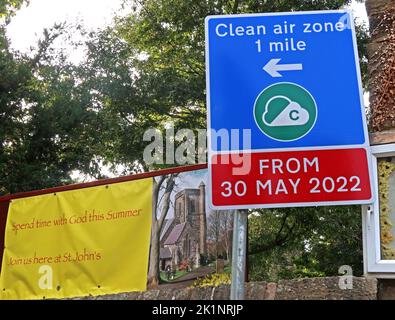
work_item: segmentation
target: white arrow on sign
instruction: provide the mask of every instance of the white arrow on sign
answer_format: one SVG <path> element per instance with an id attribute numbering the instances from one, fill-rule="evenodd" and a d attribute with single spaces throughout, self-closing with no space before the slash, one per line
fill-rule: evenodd
<path id="1" fill-rule="evenodd" d="M 270 76 L 275 77 L 282 77 L 282 74 L 279 73 L 279 71 L 298 71 L 303 70 L 303 65 L 301 64 L 277 64 L 282 60 L 280 59 L 271 59 L 263 68 L 263 70 L 267 72 Z"/>

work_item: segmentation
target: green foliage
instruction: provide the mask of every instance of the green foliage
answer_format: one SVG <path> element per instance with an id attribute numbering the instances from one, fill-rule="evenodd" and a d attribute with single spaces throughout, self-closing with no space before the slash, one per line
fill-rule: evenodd
<path id="1" fill-rule="evenodd" d="M 368 64 L 367 49 L 370 38 L 369 33 L 368 27 L 364 24 L 361 24 L 356 26 L 356 34 L 358 41 L 358 53 L 360 58 L 360 62 L 361 74 L 363 86 L 366 91 L 368 90 Z"/>
<path id="2" fill-rule="evenodd" d="M 170 282 L 175 281 L 179 278 L 189 273 L 185 270 L 182 271 L 178 270 L 175 271 L 170 273 L 170 278 L 168 278 L 168 273 L 163 271 L 160 272 L 160 278 L 161 282 L 166 283 L 172 283 Z"/>
<path id="3" fill-rule="evenodd" d="M 137 73 L 135 51 L 121 39 L 115 36 L 114 30 L 108 29 L 95 34 L 91 34 L 87 43 L 88 49 L 87 59 L 80 67 L 81 72 L 80 77 L 84 87 L 91 93 L 93 103 L 90 107 L 97 112 L 98 120 L 101 126 L 99 152 L 107 164 L 122 164 L 128 173 L 141 170 L 143 151 L 147 143 L 143 141 L 143 134 L 148 128 L 161 126 L 158 122 L 159 114 L 155 107 L 146 103 L 146 96 L 149 94 L 143 86 L 137 84 L 139 77 Z"/>
<path id="4" fill-rule="evenodd" d="M 15 14 L 16 10 L 20 8 L 21 7 L 23 3 L 28 3 L 28 0 L 0 0 L 0 19 L 5 17 L 8 18 L 14 14 Z"/>
<path id="5" fill-rule="evenodd" d="M 274 281 L 279 279 L 286 278 L 338 275 L 338 270 L 341 265 L 350 265 L 353 269 L 355 275 L 362 275 L 362 232 L 360 206 L 296 208 L 270 210 L 259 210 L 257 215 L 250 215 L 249 222 L 249 245 L 250 277 L 255 280 L 267 280 Z"/>
<path id="6" fill-rule="evenodd" d="M 219 14 L 335 9 L 349 4 L 351 0 L 321 0 L 263 1 L 247 0 L 243 1 L 233 0 L 214 1 L 176 0 L 125 0 L 125 5 L 132 7 L 132 13 L 125 17 L 116 19 L 115 26 L 93 35 L 89 43 L 89 58 L 86 67 L 91 84 L 100 97 L 103 108 L 100 113 L 109 130 L 104 139 L 104 157 L 108 162 L 123 164 L 130 171 L 144 167 L 141 154 L 148 142 L 142 142 L 142 134 L 148 127 L 154 127 L 163 131 L 169 121 L 173 122 L 176 130 L 180 128 L 198 129 L 206 127 L 204 18 L 208 15 Z M 360 40 L 360 52 L 363 75 L 366 84 L 366 44 L 368 39 L 366 27 L 358 26 L 358 36 Z"/>
<path id="7" fill-rule="evenodd" d="M 52 43 L 63 31 L 60 26 L 56 26 L 51 30 L 47 30 L 39 43 L 36 54 L 31 58 L 13 52 L 9 49 L 3 28 L 0 33 L 0 174 L 0 194 L 13 193 L 55 186 L 71 182 L 70 173 L 77 169 L 83 172 L 93 174 L 98 171 L 98 167 L 92 166 L 94 154 L 92 141 L 97 135 L 92 125 L 97 118 L 96 113 L 90 110 L 91 98 L 89 92 L 77 85 L 78 81 L 77 68 L 67 63 L 61 54 L 57 55 L 50 51 Z"/>

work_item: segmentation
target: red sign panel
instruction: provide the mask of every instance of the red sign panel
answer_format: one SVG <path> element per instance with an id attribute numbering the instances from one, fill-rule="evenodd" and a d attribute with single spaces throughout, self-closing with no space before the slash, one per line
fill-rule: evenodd
<path id="1" fill-rule="evenodd" d="M 228 154 L 214 155 L 211 160 L 211 196 L 214 207 L 219 208 L 255 208 L 297 206 L 303 206 L 370 203 L 372 199 L 372 192 L 370 184 L 366 150 L 362 148 L 349 149 L 294 151 L 243 153 L 237 156 Z"/>

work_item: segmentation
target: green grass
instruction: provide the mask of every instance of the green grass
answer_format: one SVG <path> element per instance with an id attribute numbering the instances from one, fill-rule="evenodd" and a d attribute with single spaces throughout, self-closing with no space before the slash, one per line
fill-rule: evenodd
<path id="1" fill-rule="evenodd" d="M 188 273 L 188 272 L 184 270 L 185 271 L 181 271 L 177 270 L 175 274 L 173 279 L 169 280 L 167 280 L 167 277 L 166 272 L 162 272 L 162 270 L 160 273 L 160 277 L 162 281 L 170 283 L 175 280 Z"/>

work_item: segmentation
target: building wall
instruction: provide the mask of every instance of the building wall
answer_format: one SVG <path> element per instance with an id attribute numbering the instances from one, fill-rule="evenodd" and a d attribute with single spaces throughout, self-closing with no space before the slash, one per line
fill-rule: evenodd
<path id="1" fill-rule="evenodd" d="M 192 262 L 193 266 L 197 265 L 199 261 L 196 261 L 198 250 L 199 250 L 198 243 L 199 242 L 198 235 L 194 234 L 190 225 L 187 224 L 181 236 L 179 241 L 174 245 L 170 245 L 164 246 L 169 248 L 173 255 L 172 264 L 173 262 L 173 267 L 178 266 L 181 262 L 185 261 Z"/>
<path id="2" fill-rule="evenodd" d="M 185 195 L 184 193 L 180 193 L 176 195 L 175 202 L 174 214 L 175 220 L 175 224 L 179 224 L 184 222 L 185 212 Z"/>
<path id="3" fill-rule="evenodd" d="M 174 227 L 176 223 L 175 224 L 175 219 L 172 219 L 171 225 L 168 227 L 165 233 L 161 239 L 160 240 L 160 247 L 164 247 L 164 244 L 169 235 Z M 168 223 L 166 220 L 165 223 Z M 162 228 L 163 229 L 164 225 Z"/>
<path id="4" fill-rule="evenodd" d="M 202 193 L 205 189 L 200 186 L 199 189 L 185 189 L 179 192 L 175 195 L 174 208 L 174 221 L 171 227 L 167 233 L 169 234 L 175 225 L 186 222 L 186 226 L 183 232 L 175 246 L 171 246 L 174 254 L 172 263 L 176 265 L 185 260 L 192 261 L 194 266 L 198 266 L 200 263 L 200 255 L 207 247 L 206 243 L 207 239 L 206 232 L 206 221 L 205 210 L 202 210 L 202 205 L 205 209 L 205 196 L 202 197 Z M 162 244 L 166 240 L 168 235 L 163 238 Z"/>

